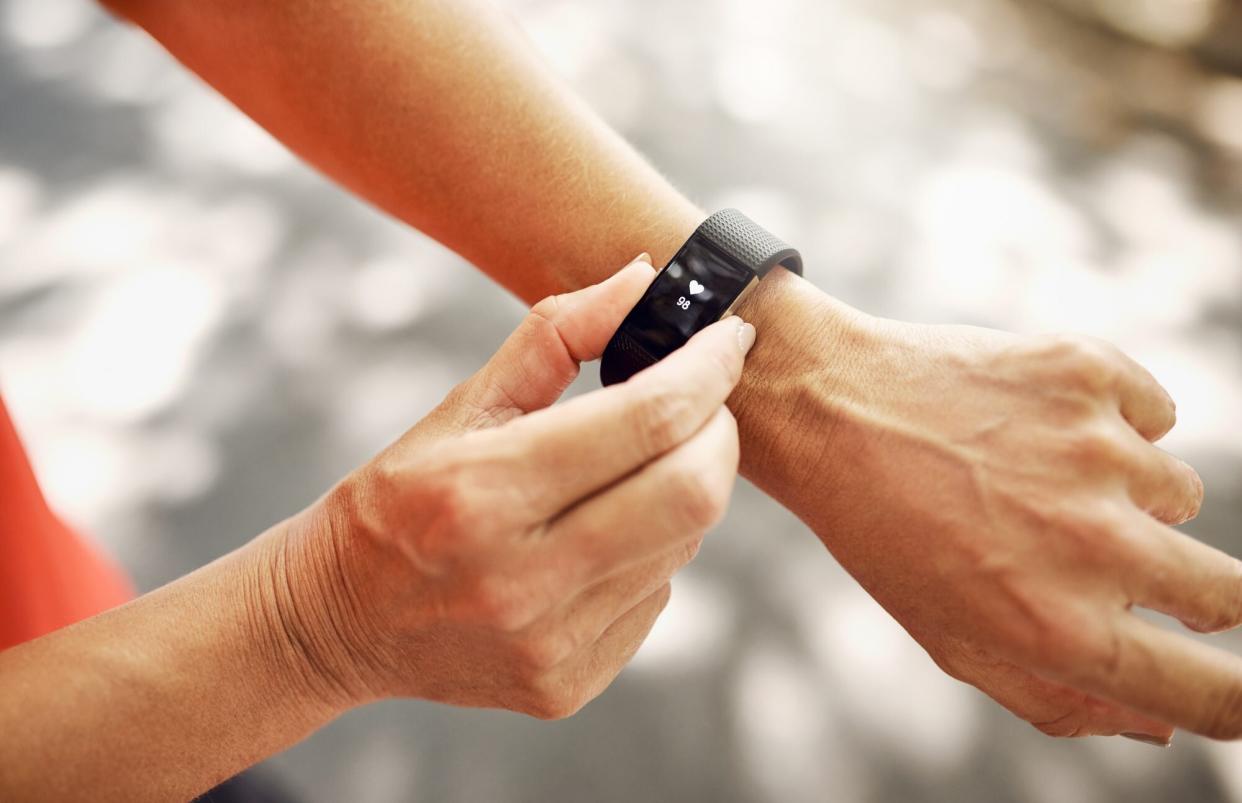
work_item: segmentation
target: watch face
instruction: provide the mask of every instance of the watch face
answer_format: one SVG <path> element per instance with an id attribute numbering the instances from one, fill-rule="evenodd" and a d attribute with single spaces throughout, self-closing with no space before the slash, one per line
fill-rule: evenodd
<path id="1" fill-rule="evenodd" d="M 657 277 L 623 324 L 622 329 L 656 359 L 661 359 L 684 344 L 694 333 L 720 319 L 755 277 L 753 273 L 734 264 L 706 243 L 692 238 Z"/>

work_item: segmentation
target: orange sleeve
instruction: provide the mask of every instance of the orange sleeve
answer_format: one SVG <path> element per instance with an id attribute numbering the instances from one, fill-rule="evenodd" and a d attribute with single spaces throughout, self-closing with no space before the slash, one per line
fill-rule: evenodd
<path id="1" fill-rule="evenodd" d="M 133 596 L 133 587 L 119 567 L 70 529 L 49 509 L 9 415 L 0 397 L 0 650 L 88 617 L 125 602 Z"/>

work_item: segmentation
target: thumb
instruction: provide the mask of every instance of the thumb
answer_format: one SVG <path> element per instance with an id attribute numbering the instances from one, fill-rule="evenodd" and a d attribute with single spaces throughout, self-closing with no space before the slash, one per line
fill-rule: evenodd
<path id="1" fill-rule="evenodd" d="M 655 273 L 647 254 L 643 254 L 603 282 L 575 292 L 548 297 L 536 304 L 487 364 L 466 383 L 461 399 L 484 415 L 472 419 L 495 424 L 553 404 L 578 375 L 580 363 L 599 358 L 612 335 L 652 281 Z"/>

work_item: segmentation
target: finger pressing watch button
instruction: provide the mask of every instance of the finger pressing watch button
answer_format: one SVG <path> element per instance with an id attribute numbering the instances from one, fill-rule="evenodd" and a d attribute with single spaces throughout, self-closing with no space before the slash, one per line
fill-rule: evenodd
<path id="1" fill-rule="evenodd" d="M 748 291 L 774 267 L 781 266 L 800 275 L 802 271 L 801 257 L 797 251 L 733 208 L 714 213 L 699 227 L 657 276 L 643 296 L 627 316 L 605 349 L 601 365 L 601 381 L 606 385 L 621 382 L 681 347 L 698 331 L 732 313 Z"/>

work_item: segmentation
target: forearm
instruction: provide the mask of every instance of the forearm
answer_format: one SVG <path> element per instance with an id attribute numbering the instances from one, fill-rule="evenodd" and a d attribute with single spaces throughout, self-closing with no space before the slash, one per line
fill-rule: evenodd
<path id="1" fill-rule="evenodd" d="M 351 189 L 457 251 L 528 302 L 601 280 L 640 251 L 650 251 L 657 265 L 667 261 L 699 223 L 704 213 L 676 190 L 554 76 L 505 15 L 481 0 L 389 0 L 364 4 L 315 2 L 250 3 L 190 0 L 131 0 L 119 4 L 174 54 L 302 156 Z M 797 326 L 835 326 L 822 315 L 838 310 L 807 283 L 784 276 L 767 282 L 741 312 L 759 328 L 759 342 L 731 406 L 742 423 L 744 473 L 770 491 L 787 491 L 776 478 L 787 476 L 804 461 L 791 444 L 776 440 L 786 426 L 792 366 L 804 378 L 812 366 L 796 363 L 805 331 Z"/>
<path id="2" fill-rule="evenodd" d="M 57 799 L 134 800 L 187 799 L 300 739 L 344 710 L 345 694 L 308 670 L 305 648 L 289 637 L 302 626 L 290 619 L 284 568 L 291 547 L 289 525 L 280 525 L 256 541 L 171 584 L 111 611 L 0 654 L 0 798 L 7 800 Z"/>
<path id="3" fill-rule="evenodd" d="M 506 15 L 484 0 L 381 0 L 365 3 L 289 0 L 267 3 L 188 0 L 118 0 L 112 4 L 148 30 L 178 58 L 303 157 L 353 191 L 457 251 L 527 301 L 599 281 L 642 250 L 667 258 L 699 221 L 699 212 L 556 78 Z"/>

